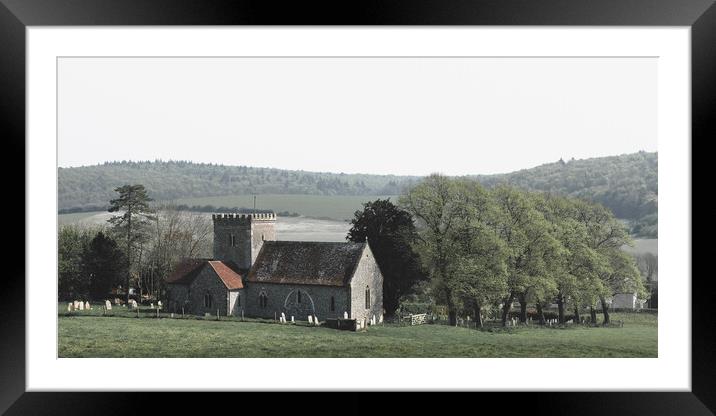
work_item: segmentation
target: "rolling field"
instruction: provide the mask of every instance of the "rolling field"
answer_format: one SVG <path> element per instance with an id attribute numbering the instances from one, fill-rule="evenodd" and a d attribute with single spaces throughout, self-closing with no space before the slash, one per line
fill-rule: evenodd
<path id="1" fill-rule="evenodd" d="M 613 320 L 624 320 L 624 327 L 592 328 L 579 326 L 562 328 L 521 327 L 491 332 L 437 325 L 406 326 L 388 325 L 370 326 L 366 332 L 340 331 L 322 327 L 310 327 L 303 323 L 287 325 L 255 320 L 244 322 L 230 318 L 202 320 L 194 317 L 155 319 L 145 310 L 138 319 L 125 309 L 118 311 L 114 317 L 103 317 L 100 310 L 79 312 L 74 316 L 65 316 L 60 304 L 59 323 L 59 357 L 258 357 L 556 357 L 657 357 L 657 316 L 645 314 L 613 314 Z"/>
<path id="2" fill-rule="evenodd" d="M 304 216 L 319 218 L 328 218 L 341 221 L 352 219 L 355 211 L 361 209 L 362 203 L 379 199 L 391 198 L 395 203 L 398 196 L 336 196 L 314 195 L 289 195 L 268 194 L 264 195 L 257 195 L 256 209 L 270 209 L 276 212 L 288 211 L 297 213 Z M 212 205 L 216 207 L 240 207 L 253 208 L 253 195 L 237 195 L 235 196 L 224 196 L 178 199 L 171 202 L 192 206 Z"/>

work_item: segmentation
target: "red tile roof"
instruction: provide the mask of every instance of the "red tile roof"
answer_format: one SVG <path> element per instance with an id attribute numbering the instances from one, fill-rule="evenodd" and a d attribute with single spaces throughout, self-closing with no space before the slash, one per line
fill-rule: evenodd
<path id="1" fill-rule="evenodd" d="M 188 285 L 192 283 L 197 276 L 201 273 L 205 266 L 209 265 L 213 271 L 229 290 L 242 289 L 243 285 L 241 275 L 237 267 L 232 262 L 225 262 L 206 259 L 187 259 L 178 265 L 172 273 L 167 279 L 167 283 L 172 284 Z"/>
<path id="2" fill-rule="evenodd" d="M 222 261 L 208 261 L 209 264 L 213 269 L 229 290 L 240 289 L 244 288 L 242 281 L 241 276 L 234 270 Z"/>

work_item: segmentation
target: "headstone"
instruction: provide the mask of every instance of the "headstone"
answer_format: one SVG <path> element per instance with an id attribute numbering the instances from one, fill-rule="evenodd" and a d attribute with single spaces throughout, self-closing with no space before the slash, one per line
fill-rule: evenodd
<path id="1" fill-rule="evenodd" d="M 84 310 L 84 304 L 82 302 L 78 302 L 78 309 L 80 310 Z"/>
<path id="2" fill-rule="evenodd" d="M 281 316 L 282 319 L 285 323 L 286 319 L 284 312 L 283 313 L 282 311 Z"/>
<path id="3" fill-rule="evenodd" d="M 154 309 L 154 304 L 152 301 L 150 304 L 150 309 Z"/>
<path id="4" fill-rule="evenodd" d="M 119 298 L 115 298 L 114 301 L 115 305 L 119 305 L 121 303 Z"/>
<path id="5" fill-rule="evenodd" d="M 376 317 L 374 314 L 372 317 L 371 325 L 376 325 Z"/>
<path id="6" fill-rule="evenodd" d="M 379 316 L 379 323 L 381 323 L 382 325 L 383 321 L 383 315 L 382 312 Z"/>
<path id="7" fill-rule="evenodd" d="M 85 308 L 86 310 L 90 310 L 91 308 L 91 306 L 89 302 L 87 301 L 85 304 Z"/>
<path id="8" fill-rule="evenodd" d="M 73 307 L 72 303 L 68 303 L 67 310 L 69 312 L 73 311 L 72 310 L 72 305 Z"/>
<path id="9" fill-rule="evenodd" d="M 292 324 L 295 323 L 294 317 L 292 314 L 291 319 Z"/>
<path id="10" fill-rule="evenodd" d="M 308 315 L 308 323 L 311 324 L 313 323 L 312 316 L 310 315 Z"/>
<path id="11" fill-rule="evenodd" d="M 318 326 L 320 325 L 319 320 L 317 317 L 317 316 L 314 315 L 313 320 L 314 318 L 314 323 L 317 327 Z"/>
<path id="12" fill-rule="evenodd" d="M 157 304 L 158 308 L 158 309 L 162 309 L 162 302 L 160 301 L 159 300 Z"/>
<path id="13" fill-rule="evenodd" d="M 78 310 L 79 308 L 79 303 L 76 299 L 74 302 L 73 300 L 73 308 L 74 310 Z"/>
<path id="14" fill-rule="evenodd" d="M 106 300 L 105 305 L 105 306 L 107 310 L 111 310 L 112 308 L 112 303 L 108 300 Z"/>
<path id="15" fill-rule="evenodd" d="M 346 311 L 344 311 L 344 316 L 343 314 L 344 319 L 348 319 L 348 312 Z"/>

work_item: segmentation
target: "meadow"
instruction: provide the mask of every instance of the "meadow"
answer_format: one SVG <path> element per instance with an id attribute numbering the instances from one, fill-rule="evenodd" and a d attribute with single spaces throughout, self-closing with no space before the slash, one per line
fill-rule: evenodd
<path id="1" fill-rule="evenodd" d="M 487 330 L 432 324 L 409 326 L 390 324 L 371 326 L 363 332 L 340 331 L 323 327 L 313 327 L 304 322 L 282 325 L 269 320 L 241 320 L 237 318 L 215 317 L 176 316 L 156 319 L 156 313 L 144 308 L 139 314 L 121 307 L 114 307 L 113 316 L 104 316 L 100 306 L 96 305 L 92 311 L 66 313 L 66 304 L 60 304 L 58 315 L 59 345 L 59 358 L 76 357 L 214 357 L 218 358 L 239 357 L 369 357 L 513 357 L 657 357 L 657 316 L 644 313 L 612 313 L 612 319 L 624 321 L 624 327 L 589 327 L 577 325 L 561 327 L 544 327 L 534 326 Z"/>
<path id="2" fill-rule="evenodd" d="M 337 195 L 333 196 L 321 195 L 294 195 L 264 194 L 256 196 L 256 209 L 269 209 L 279 212 L 287 211 L 291 213 L 297 213 L 303 216 L 341 221 L 352 219 L 356 210 L 360 210 L 364 202 L 388 198 L 397 203 L 397 196 L 378 196 L 374 195 L 354 196 Z M 253 195 L 232 195 L 230 196 L 223 196 L 192 198 L 180 198 L 171 202 L 178 204 L 185 204 L 189 206 L 196 206 L 212 205 L 216 207 L 240 207 L 253 208 Z"/>

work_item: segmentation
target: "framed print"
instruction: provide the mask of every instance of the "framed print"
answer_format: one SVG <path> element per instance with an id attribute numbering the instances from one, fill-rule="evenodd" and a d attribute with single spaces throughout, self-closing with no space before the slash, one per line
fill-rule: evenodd
<path id="1" fill-rule="evenodd" d="M 694 143 L 703 143 L 713 122 L 714 6 L 695 0 L 678 6 L 649 2 L 454 2 L 400 2 L 348 5 L 344 11 L 317 4 L 276 9 L 250 2 L 172 2 L 172 13 L 165 13 L 162 2 L 2 2 L 2 89 L 7 141 L 25 164 L 25 189 L 7 195 L 25 195 L 24 262 L 15 261 L 3 299 L 2 403 L 9 414 L 52 413 L 69 399 L 73 411 L 106 409 L 104 401 L 134 403 L 136 395 L 109 391 L 343 392 L 452 391 L 526 394 L 524 409 L 543 411 L 563 402 L 557 413 L 667 413 L 710 414 L 714 408 L 713 333 L 706 281 L 692 270 L 692 158 Z"/>

